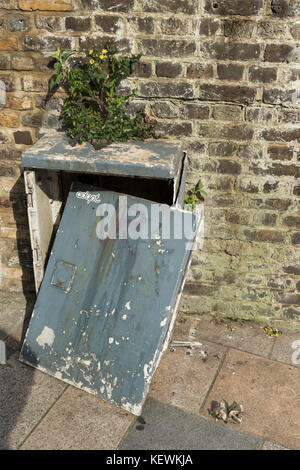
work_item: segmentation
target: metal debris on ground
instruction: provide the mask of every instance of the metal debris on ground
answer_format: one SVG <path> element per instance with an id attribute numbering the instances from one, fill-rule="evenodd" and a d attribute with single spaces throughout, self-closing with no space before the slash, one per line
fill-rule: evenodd
<path id="1" fill-rule="evenodd" d="M 202 345 L 203 344 L 199 342 L 187 341 L 172 341 L 170 345 L 172 347 L 201 347 Z"/>
<path id="2" fill-rule="evenodd" d="M 187 352 L 185 353 L 188 355 L 192 355 L 192 351 L 194 347 L 198 348 L 204 345 L 201 344 L 203 343 L 191 341 L 172 341 L 170 345 L 170 352 L 174 352 L 176 347 L 184 347 L 188 348 Z M 201 358 L 203 362 L 206 362 L 208 356 L 208 352 L 204 350 L 201 350 L 200 353 Z"/>
<path id="3" fill-rule="evenodd" d="M 223 399 L 220 402 L 214 401 L 211 402 L 211 408 L 208 410 L 210 415 L 216 419 L 216 421 L 222 420 L 226 423 L 230 422 L 236 424 L 240 424 L 242 420 L 244 411 L 243 406 L 234 401 L 230 406 L 227 401 Z"/>
<path id="4" fill-rule="evenodd" d="M 277 337 L 282 334 L 282 331 L 274 327 L 265 326 L 264 328 L 263 328 L 266 333 L 270 336 L 275 337 Z"/>

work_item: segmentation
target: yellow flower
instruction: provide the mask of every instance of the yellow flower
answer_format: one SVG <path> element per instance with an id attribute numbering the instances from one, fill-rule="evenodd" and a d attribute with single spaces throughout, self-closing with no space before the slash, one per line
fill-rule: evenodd
<path id="1" fill-rule="evenodd" d="M 103 49 L 102 52 L 102 54 L 107 54 L 108 51 L 105 49 Z"/>
<path id="2" fill-rule="evenodd" d="M 102 60 L 106 57 L 104 55 L 100 55 L 100 59 Z"/>
<path id="3" fill-rule="evenodd" d="M 94 64 L 95 61 L 92 59 L 90 59 L 89 63 L 92 64 Z"/>
<path id="4" fill-rule="evenodd" d="M 90 55 L 93 54 L 93 50 L 90 50 L 89 53 Z"/>

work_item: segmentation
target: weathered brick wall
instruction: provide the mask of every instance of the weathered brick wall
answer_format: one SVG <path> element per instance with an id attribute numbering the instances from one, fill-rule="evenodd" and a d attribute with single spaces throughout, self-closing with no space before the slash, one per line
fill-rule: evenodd
<path id="1" fill-rule="evenodd" d="M 63 96 L 58 94 L 45 105 L 47 81 L 52 72 L 47 68 L 49 57 L 58 45 L 79 50 L 101 48 L 109 38 L 124 52 L 143 52 L 142 63 L 127 85 L 139 88 L 138 97 L 133 104 L 134 108 L 145 107 L 147 112 L 156 118 L 163 136 L 182 138 L 189 154 L 188 184 L 193 185 L 201 177 L 208 194 L 206 201 L 206 237 L 203 252 L 195 252 L 181 306 L 186 312 L 234 317 L 269 319 L 279 318 L 300 325 L 300 198 L 299 105 L 299 69 L 300 0 L 0 0 L 0 79 L 7 83 L 7 99 L 5 107 L 0 111 L 0 219 L 1 289 L 20 290 L 24 286 L 33 288 L 23 185 L 19 167 L 21 152 L 36 139 L 41 129 L 60 127 L 59 114 Z"/>

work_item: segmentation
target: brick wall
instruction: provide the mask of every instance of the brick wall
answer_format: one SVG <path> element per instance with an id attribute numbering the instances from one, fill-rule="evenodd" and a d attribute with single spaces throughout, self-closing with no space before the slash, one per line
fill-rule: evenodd
<path id="1" fill-rule="evenodd" d="M 0 111 L 0 219 L 1 289 L 12 290 L 33 288 L 24 191 L 19 165 L 21 154 L 45 128 L 60 128 L 59 113 L 64 94 L 57 94 L 45 105 L 48 79 L 52 72 L 48 68 L 49 57 L 58 45 L 79 50 L 103 47 L 108 38 L 123 52 L 143 52 L 142 62 L 126 85 L 139 88 L 138 97 L 132 105 L 136 108 L 145 107 L 147 112 L 157 119 L 160 130 L 165 137 L 181 137 L 188 151 L 189 163 L 187 179 L 189 187 L 201 177 L 208 195 L 206 199 L 206 237 L 203 252 L 195 252 L 181 306 L 186 312 L 253 319 L 280 319 L 299 326 L 300 316 L 300 204 L 299 97 L 300 69 L 299 64 L 300 0 L 18 0 L 0 0 L 0 80 L 4 81 L 8 90 L 6 104 Z"/>

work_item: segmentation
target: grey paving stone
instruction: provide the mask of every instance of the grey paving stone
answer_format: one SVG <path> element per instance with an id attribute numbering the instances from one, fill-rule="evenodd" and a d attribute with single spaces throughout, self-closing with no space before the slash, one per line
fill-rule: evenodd
<path id="1" fill-rule="evenodd" d="M 157 369 L 151 382 L 148 396 L 161 402 L 178 407 L 189 413 L 197 414 L 204 400 L 214 378 L 220 365 L 226 349 L 220 345 L 204 341 L 201 347 L 190 348 L 182 347 L 170 347 L 165 351 Z M 204 360 L 202 354 L 205 350 L 207 356 Z M 184 339 L 186 341 L 190 340 L 188 334 Z"/>
<path id="2" fill-rule="evenodd" d="M 282 335 L 277 338 L 275 342 L 271 357 L 274 360 L 286 363 L 295 366 L 300 367 L 300 331 L 296 332 L 287 331 L 283 331 Z"/>
<path id="3" fill-rule="evenodd" d="M 28 435 L 47 412 L 66 387 L 65 384 L 47 375 L 21 363 L 18 360 L 19 352 L 14 352 L 11 356 L 8 350 L 8 359 L 6 365 L 0 365 L 0 449 L 17 449 Z"/>
<path id="4" fill-rule="evenodd" d="M 262 450 L 289 450 L 288 448 L 284 447 L 283 446 L 272 441 L 267 441 L 263 443 Z"/>
<path id="5" fill-rule="evenodd" d="M 194 415 L 169 405 L 163 404 L 152 399 L 147 399 L 143 411 L 142 417 L 146 422 L 142 425 L 142 420 L 138 418 L 135 424 L 124 439 L 121 445 L 121 450 L 192 450 L 246 450 L 259 449 L 262 444 L 262 440 L 255 436 L 245 433 L 221 423 L 212 422 L 200 416 Z"/>
<path id="6" fill-rule="evenodd" d="M 212 319 L 199 319 L 194 324 L 194 335 L 195 341 L 202 341 L 206 340 L 237 349 L 262 356 L 267 357 L 270 355 L 275 338 L 268 336 L 265 332 L 262 327 L 255 324 L 239 324 L 238 322 L 226 321 L 218 323 Z"/>
<path id="7" fill-rule="evenodd" d="M 55 404 L 44 419 L 43 419 L 22 446 L 20 450 L 113 450 L 117 448 L 121 440 L 126 433 L 129 427 L 135 420 L 135 416 L 113 405 L 74 387 L 69 387 Z"/>
<path id="8" fill-rule="evenodd" d="M 238 428 L 242 431 L 262 437 L 263 439 L 279 443 L 291 449 L 300 449 L 300 397 L 299 393 L 300 375 L 299 368 L 237 350 L 230 349 L 227 354 L 217 377 L 201 412 L 203 416 L 209 418 L 208 410 L 213 400 L 218 401 L 225 399 L 230 403 L 235 401 L 244 406 L 244 417 Z"/>
<path id="9" fill-rule="evenodd" d="M 21 339 L 24 319 L 28 317 L 32 310 L 34 305 L 34 296 L 31 296 L 26 299 L 23 294 L 19 293 L 13 293 L 0 291 L 0 338 L 1 340 L 5 339 L 9 334 L 15 337 L 19 340 Z"/>

